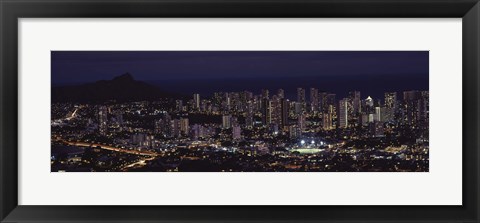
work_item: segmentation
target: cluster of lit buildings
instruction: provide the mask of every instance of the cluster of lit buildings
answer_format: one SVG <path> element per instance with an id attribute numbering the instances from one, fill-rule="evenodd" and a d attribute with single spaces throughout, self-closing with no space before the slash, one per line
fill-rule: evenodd
<path id="1" fill-rule="evenodd" d="M 209 96 L 195 94 L 189 99 L 162 99 L 157 102 L 144 102 L 89 104 L 62 103 L 53 105 L 52 119 L 52 145 L 60 145 L 64 146 L 65 142 L 84 141 L 105 144 L 127 150 L 147 151 L 157 154 L 142 164 L 147 172 L 149 165 L 166 167 L 166 162 L 173 168 L 167 170 L 179 170 L 172 162 L 176 162 L 180 165 L 182 159 L 188 159 L 190 164 L 197 160 L 203 160 L 213 166 L 223 163 L 235 171 L 294 171 L 298 169 L 314 171 L 345 171 L 350 169 L 342 169 L 351 162 L 351 171 L 428 171 L 428 152 L 429 96 L 428 91 L 385 92 L 383 98 L 363 97 L 359 91 L 349 91 L 346 97 L 337 98 L 336 94 L 320 91 L 315 88 L 306 89 L 296 88 L 296 98 L 287 98 L 284 90 L 280 89 L 273 93 L 266 89 L 257 94 L 249 91 L 233 92 L 217 92 Z M 376 160 L 387 160 L 388 164 L 368 165 Z M 219 157 L 218 153 L 229 153 Z M 336 166 L 335 162 L 346 162 Z M 130 168 L 138 168 L 134 164 Z"/>
<path id="2" fill-rule="evenodd" d="M 304 88 L 298 88 L 296 101 L 285 98 L 284 89 L 279 89 L 276 94 L 270 95 L 269 90 L 262 90 L 261 94 L 255 95 L 250 91 L 236 92 L 222 92 L 214 93 L 213 97 L 201 98 L 199 94 L 194 94 L 192 99 L 187 101 L 179 100 L 175 102 L 176 107 L 155 123 L 155 131 L 166 138 L 188 136 L 189 132 L 189 114 L 222 115 L 221 122 L 216 126 L 225 129 L 232 129 L 232 139 L 240 140 L 242 129 L 252 129 L 258 127 L 268 128 L 272 134 L 287 134 L 291 138 L 300 137 L 307 132 L 330 131 L 328 130 L 362 127 L 370 129 L 370 136 L 378 137 L 383 136 L 389 125 L 407 125 L 428 130 L 428 91 L 405 91 L 402 98 L 395 92 L 388 92 L 384 94 L 384 98 L 375 100 L 369 96 L 363 99 L 359 91 L 349 92 L 347 97 L 337 100 L 335 94 L 323 92 L 319 92 L 317 88 L 311 88 L 308 100 L 307 100 Z M 196 139 L 204 137 L 202 128 L 207 127 L 197 123 L 193 128 L 192 136 Z M 177 119 L 172 119 L 170 114 L 175 114 L 181 116 Z"/>

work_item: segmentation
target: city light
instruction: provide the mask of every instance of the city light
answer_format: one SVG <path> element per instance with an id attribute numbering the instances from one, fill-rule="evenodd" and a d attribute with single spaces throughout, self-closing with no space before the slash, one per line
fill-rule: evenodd
<path id="1" fill-rule="evenodd" d="M 268 172 L 429 172 L 429 92 L 419 84 L 411 85 L 401 80 L 395 88 L 388 88 L 383 79 L 368 78 L 368 87 L 356 82 L 348 83 L 343 79 L 330 83 L 328 78 L 311 80 L 299 74 L 280 81 L 281 75 L 265 79 L 255 79 L 255 84 L 240 84 L 241 80 L 227 78 L 220 83 L 192 82 L 186 78 L 179 76 L 184 93 L 162 89 L 172 81 L 151 82 L 135 80 L 131 74 L 124 74 L 109 80 L 96 81 L 83 85 L 52 87 L 51 122 L 51 172 Z M 208 70 L 190 70 L 189 75 L 209 74 L 216 68 L 212 66 Z M 233 63 L 232 67 L 239 70 L 237 75 L 260 76 L 261 72 L 246 73 Z M 383 89 L 406 89 L 397 92 Z M 368 90 L 347 90 L 355 87 Z M 316 65 L 315 70 L 319 69 L 324 67 Z M 366 72 L 355 70 L 355 74 Z M 310 52 L 308 58 L 316 53 Z M 186 65 L 181 70 L 190 68 Z"/>

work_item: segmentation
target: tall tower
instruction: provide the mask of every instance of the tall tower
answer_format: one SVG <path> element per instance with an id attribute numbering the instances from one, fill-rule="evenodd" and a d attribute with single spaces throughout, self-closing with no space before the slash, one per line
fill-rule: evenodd
<path id="1" fill-rule="evenodd" d="M 322 126 L 324 130 L 329 130 L 333 128 L 333 120 L 334 110 L 333 105 L 329 105 L 327 111 L 323 112 L 322 115 Z"/>
<path id="2" fill-rule="evenodd" d="M 289 108 L 289 100 L 287 99 L 281 99 L 281 126 L 283 127 L 288 126 Z"/>
<path id="3" fill-rule="evenodd" d="M 303 132 L 304 132 L 306 128 L 306 124 L 305 113 L 304 115 L 303 113 L 299 115 L 298 118 L 298 127 L 302 133 Z"/>
<path id="4" fill-rule="evenodd" d="M 241 127 L 237 125 L 236 125 L 232 127 L 232 138 L 233 140 L 237 140 L 241 139 Z"/>
<path id="5" fill-rule="evenodd" d="M 197 110 L 201 109 L 200 108 L 200 95 L 198 94 L 194 94 L 193 96 L 194 104 L 194 108 Z"/>
<path id="6" fill-rule="evenodd" d="M 319 94 L 318 89 L 315 88 L 311 88 L 310 91 L 310 110 L 314 112 L 318 111 L 319 107 Z"/>
<path id="7" fill-rule="evenodd" d="M 232 116 L 230 115 L 223 115 L 222 120 L 222 127 L 225 129 L 227 129 L 231 127 L 231 122 Z"/>
<path id="8" fill-rule="evenodd" d="M 189 131 L 189 119 L 187 118 L 180 118 L 180 130 L 184 135 L 188 135 Z"/>
<path id="9" fill-rule="evenodd" d="M 386 92 L 385 95 L 385 115 L 384 120 L 387 121 L 393 121 L 398 110 L 397 93 L 395 92 Z"/>
<path id="10" fill-rule="evenodd" d="M 254 112 L 253 105 L 251 101 L 248 101 L 247 104 L 246 113 L 246 117 L 245 122 L 246 120 L 246 126 L 248 127 L 252 127 L 254 124 Z"/>
<path id="11" fill-rule="evenodd" d="M 297 88 L 297 102 L 304 103 L 305 103 L 306 99 L 305 98 L 305 89 L 301 88 Z"/>
<path id="12" fill-rule="evenodd" d="M 267 99 L 263 99 L 262 102 L 262 121 L 264 125 L 267 125 L 271 123 L 272 119 L 272 108 L 271 101 Z"/>
<path id="13" fill-rule="evenodd" d="M 340 128 L 344 128 L 348 127 L 348 105 L 349 99 L 347 98 L 345 98 L 339 101 L 338 114 L 338 118 L 337 116 L 338 122 L 338 127 Z"/>
<path id="14" fill-rule="evenodd" d="M 417 123 L 420 117 L 420 112 L 421 108 L 420 107 L 422 103 L 421 102 L 422 96 L 420 91 L 405 91 L 404 94 L 404 103 L 407 123 L 408 123 L 412 125 L 418 124 Z"/>
<path id="15" fill-rule="evenodd" d="M 387 92 L 383 95 L 385 95 L 385 107 L 390 108 L 396 108 L 397 104 L 397 93 L 395 92 Z"/>
<path id="16" fill-rule="evenodd" d="M 359 113 L 360 115 L 361 107 L 361 100 L 362 100 L 360 96 L 360 91 L 351 91 L 353 92 L 349 92 L 350 101 L 352 102 L 352 112 L 356 117 Z"/>

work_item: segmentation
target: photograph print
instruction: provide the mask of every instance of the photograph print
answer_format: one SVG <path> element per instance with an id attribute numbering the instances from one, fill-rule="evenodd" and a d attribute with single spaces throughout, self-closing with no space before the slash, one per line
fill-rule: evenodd
<path id="1" fill-rule="evenodd" d="M 51 51 L 51 172 L 429 172 L 429 51 Z"/>

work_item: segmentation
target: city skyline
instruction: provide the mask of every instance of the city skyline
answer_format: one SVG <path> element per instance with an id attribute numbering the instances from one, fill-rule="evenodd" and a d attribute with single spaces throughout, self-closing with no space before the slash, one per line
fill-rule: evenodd
<path id="1" fill-rule="evenodd" d="M 203 82 L 180 81 L 175 87 L 190 88 L 188 94 L 166 91 L 162 86 L 139 80 L 129 72 L 115 77 L 81 84 L 52 86 L 52 154 L 51 159 L 52 171 L 81 172 L 101 171 L 180 172 L 404 172 L 429 172 L 429 88 L 417 88 L 417 83 L 405 83 L 395 76 L 384 74 L 383 78 L 372 76 L 358 76 L 367 80 L 368 87 L 385 85 L 385 76 L 397 85 L 395 89 L 386 91 L 378 86 L 373 96 L 361 90 L 363 82 L 353 82 L 347 90 L 342 85 L 348 75 L 331 79 L 320 74 L 318 78 L 326 85 L 337 87 L 335 92 L 319 89 L 319 84 L 308 77 L 291 75 L 292 81 L 284 82 L 288 88 L 275 88 L 260 79 L 274 81 L 276 76 L 248 77 L 253 81 L 257 80 L 257 86 L 227 79 L 228 84 L 213 83 L 207 93 L 200 91 Z M 296 58 L 302 60 L 330 56 L 339 60 L 338 52 L 282 52 L 261 52 L 265 56 Z M 389 63 L 400 64 L 408 68 L 428 69 L 428 60 L 420 60 L 412 64 L 409 59 Z M 386 56 L 386 52 L 361 52 L 370 58 Z M 252 52 L 227 52 L 231 54 L 237 53 L 236 59 Z M 258 64 L 273 62 L 257 56 Z M 205 55 L 218 54 L 218 52 L 194 52 Z M 184 61 L 184 57 L 174 57 L 168 59 Z M 188 56 L 193 52 L 176 52 Z M 185 67 L 192 72 L 196 72 L 194 67 Z M 426 78 L 428 87 L 428 72 L 421 78 Z M 352 57 L 360 63 L 365 61 Z M 144 60 L 149 58 L 141 57 L 137 60 Z M 70 54 L 66 60 L 72 59 Z"/>

